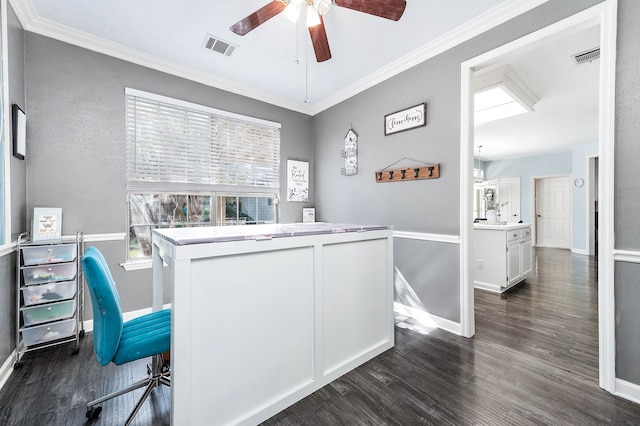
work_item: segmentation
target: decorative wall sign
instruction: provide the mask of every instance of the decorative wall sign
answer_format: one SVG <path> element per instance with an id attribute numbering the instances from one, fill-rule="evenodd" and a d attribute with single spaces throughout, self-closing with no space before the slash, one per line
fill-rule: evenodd
<path id="1" fill-rule="evenodd" d="M 13 155 L 19 159 L 24 160 L 26 153 L 26 116 L 24 112 L 17 104 L 13 104 L 12 109 L 12 120 L 13 142 Z"/>
<path id="2" fill-rule="evenodd" d="M 393 113 L 386 115 L 384 119 L 385 131 L 385 136 L 419 127 L 426 126 L 426 103 L 422 103 L 412 107 Z"/>
<path id="3" fill-rule="evenodd" d="M 287 160 L 287 201 L 300 202 L 308 202 L 309 190 L 309 163 L 303 161 Z"/>
<path id="4" fill-rule="evenodd" d="M 344 147 L 343 156 L 345 160 L 345 167 L 342 174 L 349 176 L 356 175 L 358 170 L 357 153 L 357 145 L 358 135 L 352 130 L 354 129 L 349 129 L 344 139 Z"/>
<path id="5" fill-rule="evenodd" d="M 50 240 L 61 239 L 62 217 L 62 208 L 34 208 L 33 213 L 33 223 L 31 237 L 33 241 Z"/>

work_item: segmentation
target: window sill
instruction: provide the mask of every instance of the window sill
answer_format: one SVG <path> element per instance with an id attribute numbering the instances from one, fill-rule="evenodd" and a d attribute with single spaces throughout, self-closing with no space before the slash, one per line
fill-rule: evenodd
<path id="1" fill-rule="evenodd" d="M 152 268 L 152 258 L 143 258 L 145 259 L 134 260 L 130 260 L 124 263 L 121 263 L 120 266 L 124 268 L 126 272 L 131 271 L 143 270 Z"/>

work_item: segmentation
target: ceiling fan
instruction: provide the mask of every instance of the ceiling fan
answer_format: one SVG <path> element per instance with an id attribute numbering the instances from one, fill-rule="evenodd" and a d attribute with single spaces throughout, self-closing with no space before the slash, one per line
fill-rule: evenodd
<path id="1" fill-rule="evenodd" d="M 322 62 L 332 58 L 322 16 L 334 5 L 392 20 L 398 21 L 403 14 L 406 6 L 406 0 L 274 0 L 230 27 L 230 30 L 236 34 L 243 36 L 282 12 L 295 23 L 302 10 L 306 11 L 307 24 L 314 49 L 317 61 Z"/>

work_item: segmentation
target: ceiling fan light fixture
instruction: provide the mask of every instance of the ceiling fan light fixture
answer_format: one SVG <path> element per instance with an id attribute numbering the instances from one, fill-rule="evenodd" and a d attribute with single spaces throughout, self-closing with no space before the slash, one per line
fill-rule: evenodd
<path id="1" fill-rule="evenodd" d="M 287 4 L 284 10 L 284 14 L 291 22 L 296 23 L 300 15 L 302 8 L 303 0 L 290 0 Z"/>
<path id="2" fill-rule="evenodd" d="M 321 24 L 320 16 L 313 4 L 309 4 L 307 7 L 306 16 L 306 23 L 307 27 L 313 27 Z"/>

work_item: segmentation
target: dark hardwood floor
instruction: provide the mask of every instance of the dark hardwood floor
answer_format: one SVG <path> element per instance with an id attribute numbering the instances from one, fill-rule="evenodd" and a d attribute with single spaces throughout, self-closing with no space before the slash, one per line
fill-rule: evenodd
<path id="1" fill-rule="evenodd" d="M 611 395 L 598 387 L 598 342 L 596 265 L 594 258 L 554 249 L 536 249 L 533 276 L 503 295 L 476 290 L 476 337 L 468 339 L 399 319 L 395 347 L 266 421 L 265 425 L 604 425 L 640 425 L 640 406 Z M 83 340 L 80 354 L 70 357 L 70 348 L 60 347 L 26 354 L 24 367 L 14 372 L 0 393 L 0 425 L 77 425 L 85 423 L 85 404 L 87 400 L 138 379 L 145 371 L 145 361 L 123 366 L 100 367 L 93 355 L 90 332 Z M 136 425 L 168 425 L 169 390 L 155 391 L 136 418 Z M 94 425 L 120 425 L 135 402 L 131 395 L 105 403 L 103 412 Z"/>

